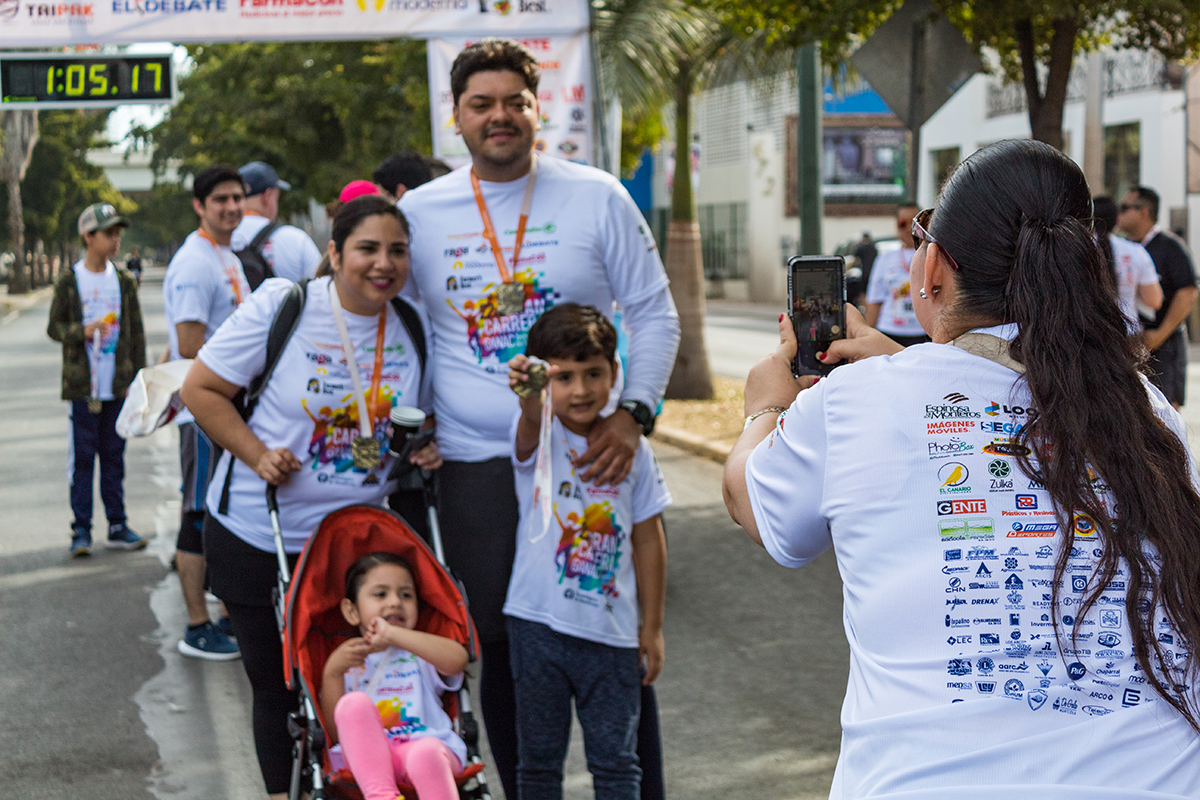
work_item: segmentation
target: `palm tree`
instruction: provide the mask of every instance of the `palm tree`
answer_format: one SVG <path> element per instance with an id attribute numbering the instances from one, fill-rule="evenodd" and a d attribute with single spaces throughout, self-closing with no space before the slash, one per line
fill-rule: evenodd
<path id="1" fill-rule="evenodd" d="M 665 248 L 665 264 L 681 325 L 681 340 L 666 397 L 682 399 L 710 399 L 713 394 L 712 380 L 703 335 L 705 304 L 701 242 L 690 178 L 690 98 L 707 66 L 731 36 L 711 15 L 680 0 L 605 0 L 596 6 L 595 16 L 601 85 L 615 91 L 624 108 L 635 114 L 656 113 L 673 99 L 676 110 L 675 139 L 676 159 L 672 193 L 672 210 Z"/>
<path id="2" fill-rule="evenodd" d="M 25 274 L 25 250 L 23 209 L 21 199 L 20 186 L 30 162 L 33 150 L 38 138 L 38 114 L 36 110 L 9 110 L 0 112 L 0 124 L 3 130 L 3 149 L 0 155 L 0 179 L 7 184 L 9 204 L 8 222 L 10 231 L 10 240 L 15 253 L 9 285 L 9 293 L 14 294 L 26 292 L 30 287 Z"/>

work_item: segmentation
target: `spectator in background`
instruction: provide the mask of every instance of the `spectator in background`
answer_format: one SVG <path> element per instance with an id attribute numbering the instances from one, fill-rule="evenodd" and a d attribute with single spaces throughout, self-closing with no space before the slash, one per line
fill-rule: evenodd
<path id="1" fill-rule="evenodd" d="M 307 233 L 291 225 L 276 223 L 281 190 L 291 189 L 290 183 L 280 180 L 274 168 L 260 160 L 243 165 L 238 171 L 246 185 L 245 211 L 241 221 L 232 234 L 231 245 L 234 251 L 246 249 L 259 233 L 270 224 L 274 226 L 258 248 L 273 273 L 265 277 L 282 277 L 294 282 L 313 277 L 321 260 L 321 253 Z"/>
<path id="2" fill-rule="evenodd" d="M 1119 211 L 1116 203 L 1110 196 L 1098 196 L 1093 199 L 1093 223 L 1096 236 L 1112 268 L 1119 306 L 1128 320 L 1131 334 L 1141 332 L 1141 325 L 1138 318 L 1138 301 L 1151 311 L 1157 311 L 1162 305 L 1163 293 L 1153 261 L 1147 251 L 1140 244 L 1118 237 L 1113 233 Z"/>
<path id="3" fill-rule="evenodd" d="M 1187 349 L 1182 327 L 1199 293 L 1193 263 L 1186 246 L 1181 239 L 1157 226 L 1160 204 L 1158 193 L 1148 187 L 1140 186 L 1129 190 L 1122 201 L 1116 225 L 1131 239 L 1142 244 L 1153 259 L 1163 292 L 1162 304 L 1153 318 L 1143 317 L 1144 341 L 1150 352 L 1150 380 L 1160 388 L 1176 409 L 1185 403 Z"/>
<path id="4" fill-rule="evenodd" d="M 900 249 L 887 252 L 879 256 L 866 291 L 867 310 L 866 317 L 867 324 L 886 334 L 904 346 L 928 342 L 929 338 L 915 315 L 911 289 L 910 270 L 915 251 L 911 230 L 913 219 L 919 210 L 914 204 L 904 204 L 896 210 L 898 237 L 902 245 Z"/>
<path id="5" fill-rule="evenodd" d="M 189 235 L 169 263 L 163 285 L 164 308 L 167 324 L 171 360 L 195 358 L 201 347 L 251 292 L 239 261 L 230 248 L 231 236 L 242 220 L 246 188 L 241 174 L 227 166 L 216 166 L 200 172 L 193 181 L 193 209 L 199 218 L 199 228 Z M 212 623 L 205 600 L 206 565 L 202 536 L 205 513 L 205 497 L 219 453 L 186 408 L 178 414 L 183 497 L 180 529 L 176 549 L 176 564 L 189 620 L 185 634 L 176 647 L 185 656 L 210 660 L 234 660 L 240 655 L 237 645 L 230 637 L 233 629 L 226 615 Z"/>
<path id="6" fill-rule="evenodd" d="M 62 398 L 70 402 L 72 437 L 70 441 L 70 499 L 73 516 L 70 550 L 72 557 L 89 556 L 92 542 L 93 476 L 97 456 L 100 464 L 100 487 L 108 524 L 108 548 L 140 549 L 148 543 L 127 526 L 123 494 L 125 441 L 116 432 L 116 422 L 130 382 L 146 362 L 144 333 L 136 282 L 126 272 L 117 270 L 111 260 L 119 250 L 121 233 L 128 224 L 109 203 L 97 203 L 83 210 L 76 225 L 85 246 L 85 256 L 70 270 L 63 270 L 56 280 L 47 334 L 63 345 Z"/>
<path id="7" fill-rule="evenodd" d="M 406 191 L 417 187 L 432 180 L 434 176 L 429 164 L 423 156 L 411 151 L 401 151 L 388 155 L 373 172 L 373 179 L 385 196 L 394 201 L 398 201 Z"/>
<path id="8" fill-rule="evenodd" d="M 855 247 L 853 253 L 858 263 L 860 271 L 860 277 L 854 289 L 853 296 L 848 298 L 851 303 L 857 305 L 861 295 L 865 294 L 866 287 L 869 285 L 869 281 L 874 262 L 878 254 L 876 246 L 869 231 L 863 231 L 862 237 Z"/>
<path id="9" fill-rule="evenodd" d="M 129 255 L 126 260 L 126 268 L 135 278 L 139 287 L 143 270 L 142 261 L 139 255 L 138 248 L 134 247 L 131 250 Z"/>

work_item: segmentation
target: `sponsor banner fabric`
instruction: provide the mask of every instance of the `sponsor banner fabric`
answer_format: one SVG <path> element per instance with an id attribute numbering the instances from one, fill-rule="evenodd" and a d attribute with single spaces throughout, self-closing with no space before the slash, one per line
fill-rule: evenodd
<path id="1" fill-rule="evenodd" d="M 52 47 L 93 44 L 122 44 L 169 41 L 178 43 L 199 42 L 364 39 L 404 37 L 426 38 L 470 32 L 478 36 L 527 37 L 531 35 L 569 34 L 588 29 L 588 8 L 585 0 L 0 0 L 0 47 Z"/>
<path id="2" fill-rule="evenodd" d="M 589 36 L 584 32 L 568 36 L 513 36 L 537 56 L 542 71 L 538 94 L 541 127 L 536 139 L 538 152 L 585 164 L 592 163 L 593 112 Z M 434 155 L 455 168 L 469 163 L 470 157 L 461 136 L 456 132 L 453 117 L 453 99 L 450 84 L 450 68 L 455 58 L 465 47 L 482 37 L 476 36 L 470 38 L 432 39 L 427 44 Z"/>

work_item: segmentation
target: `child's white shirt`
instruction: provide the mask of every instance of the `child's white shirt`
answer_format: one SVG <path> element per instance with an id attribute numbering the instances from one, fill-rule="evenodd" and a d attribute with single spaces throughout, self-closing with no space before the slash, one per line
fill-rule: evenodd
<path id="1" fill-rule="evenodd" d="M 384 651 L 367 656 L 362 667 L 351 668 L 344 675 L 345 692 L 360 691 L 367 693 L 380 711 L 389 740 L 432 736 L 443 742 L 458 758 L 461 765 L 467 765 L 466 748 L 461 738 L 453 731 L 452 723 L 441 704 L 440 695 L 447 691 L 456 691 L 462 687 L 463 677 L 462 672 L 444 678 L 425 660 L 401 648 L 391 647 Z"/>
<path id="2" fill-rule="evenodd" d="M 671 504 L 671 497 L 647 439 L 641 437 L 630 474 L 617 486 L 596 486 L 581 480 L 570 462 L 588 449 L 586 438 L 569 432 L 556 417 L 552 421 L 551 440 L 553 512 L 547 532 L 541 531 L 541 514 L 532 513 L 537 450 L 524 462 L 515 457 L 515 436 L 519 414 L 513 424 L 515 483 L 520 510 L 516 554 L 504 610 L 507 615 L 546 625 L 560 633 L 621 648 L 638 648 L 638 601 L 631 542 L 632 526 L 658 515 Z"/>

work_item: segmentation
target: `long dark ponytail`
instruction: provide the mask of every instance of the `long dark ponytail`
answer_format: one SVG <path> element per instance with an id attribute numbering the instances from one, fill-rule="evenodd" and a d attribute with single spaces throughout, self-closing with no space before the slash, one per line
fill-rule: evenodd
<path id="1" fill-rule="evenodd" d="M 1132 651 L 1153 688 L 1200 731 L 1200 708 L 1192 688 L 1200 659 L 1192 658 L 1184 674 L 1155 634 L 1160 612 L 1181 636 L 1173 651 L 1195 653 L 1200 646 L 1200 496 L 1194 488 L 1186 446 L 1153 411 L 1139 368 L 1139 353 L 1110 289 L 1109 265 L 1093 235 L 1090 194 L 1081 170 L 1058 150 L 1039 142 L 1010 139 L 985 148 L 963 162 L 945 186 L 929 231 L 956 259 L 961 269 L 955 276 L 960 299 L 954 312 L 971 323 L 1016 323 L 1021 330 L 1010 346 L 1013 357 L 1023 364 L 1034 409 L 1017 437 L 1020 469 L 1050 493 L 1064 542 L 1055 567 L 1052 602 L 1059 608 L 1060 589 L 1077 537 L 1097 537 L 1103 544 L 1070 633 L 1074 644 L 1084 619 L 1123 567 L 1127 570 L 1125 608 L 1132 634 Z M 1061 645 L 1063 632 L 1055 615 L 1055 627 Z"/>

